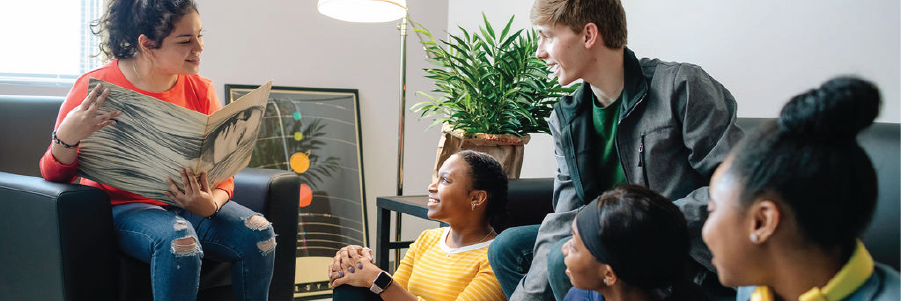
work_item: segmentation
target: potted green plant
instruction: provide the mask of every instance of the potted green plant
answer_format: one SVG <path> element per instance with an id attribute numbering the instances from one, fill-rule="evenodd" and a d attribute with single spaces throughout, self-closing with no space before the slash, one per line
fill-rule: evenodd
<path id="1" fill-rule="evenodd" d="M 521 29 L 510 34 L 510 28 L 515 16 L 511 17 L 501 32 L 497 33 L 483 14 L 484 26 L 480 26 L 477 34 L 458 26 L 462 34 L 448 34 L 449 40 L 436 39 L 432 33 L 420 25 L 414 30 L 427 37 L 421 41 L 430 58 L 428 61 L 438 67 L 425 69 L 428 78 L 434 79 L 436 96 L 419 91 L 429 99 L 413 105 L 411 110 L 421 113 L 421 118 L 435 118 L 431 126 L 442 124 L 442 133 L 436 158 L 436 169 L 451 155 L 461 149 L 473 149 L 490 153 L 501 162 L 509 178 L 518 178 L 522 166 L 523 147 L 530 139 L 529 133 L 550 133 L 546 121 L 559 97 L 572 93 L 578 86 L 562 87 L 543 61 L 535 56 L 539 40 L 534 30 Z"/>

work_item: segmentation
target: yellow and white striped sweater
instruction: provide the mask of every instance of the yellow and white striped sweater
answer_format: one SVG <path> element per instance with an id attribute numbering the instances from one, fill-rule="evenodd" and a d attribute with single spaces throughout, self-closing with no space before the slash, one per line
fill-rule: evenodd
<path id="1" fill-rule="evenodd" d="M 450 249 L 445 242 L 449 227 L 425 230 L 410 246 L 393 277 L 394 281 L 421 300 L 428 301 L 444 301 L 467 300 L 480 301 L 507 300 L 488 262 L 487 252 L 490 241 L 480 243 L 455 249 Z"/>

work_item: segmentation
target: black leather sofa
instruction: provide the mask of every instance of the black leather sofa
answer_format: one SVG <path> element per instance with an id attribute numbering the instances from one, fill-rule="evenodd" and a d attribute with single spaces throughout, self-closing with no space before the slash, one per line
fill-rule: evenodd
<path id="1" fill-rule="evenodd" d="M 901 126 L 896 123 L 876 123 L 858 135 L 858 140 L 869 155 L 876 169 L 879 183 L 878 204 L 872 222 L 864 234 L 863 241 L 876 260 L 893 267 L 898 271 L 901 254 L 901 218 L 901 194 L 898 189 L 901 184 Z M 553 211 L 551 202 L 553 185 L 553 178 L 510 180 L 508 196 L 509 200 L 508 207 L 510 226 L 540 224 L 546 214 Z M 767 118 L 738 118 L 738 125 L 747 131 L 771 119 Z"/>
<path id="2" fill-rule="evenodd" d="M 63 98 L 54 97 L 0 96 L 0 300 L 151 300 L 149 266 L 118 252 L 112 230 L 109 197 L 100 189 L 74 184 L 50 183 L 39 177 L 38 161 L 49 144 L 49 136 Z M 297 203 L 300 185 L 299 178 L 291 172 L 248 168 L 236 175 L 234 200 L 264 215 L 273 224 L 276 234 L 276 269 L 270 289 L 270 300 L 291 300 L 293 296 L 297 227 Z M 204 260 L 198 300 L 231 300 L 230 264 Z"/>

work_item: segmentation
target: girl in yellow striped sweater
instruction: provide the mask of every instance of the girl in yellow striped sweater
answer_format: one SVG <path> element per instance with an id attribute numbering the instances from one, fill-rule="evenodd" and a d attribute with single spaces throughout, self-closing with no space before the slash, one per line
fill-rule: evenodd
<path id="1" fill-rule="evenodd" d="M 393 277 L 371 263 L 371 251 L 358 246 L 348 246 L 339 251 L 329 271 L 334 300 L 425 300 L 432 301 L 475 300 L 486 301 L 506 299 L 487 258 L 487 249 L 493 239 L 506 211 L 507 179 L 499 163 L 487 154 L 473 151 L 462 151 L 448 158 L 438 171 L 438 181 L 429 185 L 428 218 L 448 223 L 449 227 L 426 230 L 411 244 Z"/>

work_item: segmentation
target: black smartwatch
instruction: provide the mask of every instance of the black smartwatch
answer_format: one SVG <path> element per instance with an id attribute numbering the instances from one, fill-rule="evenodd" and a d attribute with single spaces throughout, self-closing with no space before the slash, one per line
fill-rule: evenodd
<path id="1" fill-rule="evenodd" d="M 389 273 L 382 271 L 375 280 L 373 284 L 370 288 L 370 292 L 371 291 L 376 294 L 381 294 L 386 289 L 393 283 L 393 279 Z"/>

